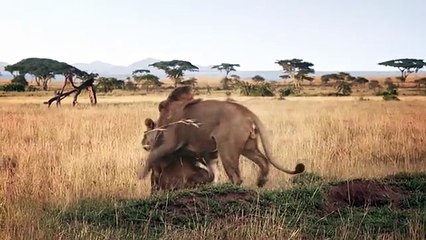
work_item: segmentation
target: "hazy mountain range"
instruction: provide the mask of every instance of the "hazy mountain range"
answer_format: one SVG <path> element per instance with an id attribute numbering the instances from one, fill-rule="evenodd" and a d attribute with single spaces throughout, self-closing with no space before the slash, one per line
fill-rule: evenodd
<path id="1" fill-rule="evenodd" d="M 89 73 L 97 73 L 101 76 L 110 76 L 119 77 L 130 76 L 134 70 L 141 69 L 146 69 L 150 70 L 152 74 L 158 75 L 160 77 L 165 77 L 164 71 L 158 69 L 153 67 L 148 66 L 148 65 L 162 60 L 151 58 L 147 58 L 142 60 L 135 62 L 127 66 L 117 65 L 112 64 L 100 61 L 94 61 L 90 63 L 78 63 L 70 64 L 81 70 L 85 71 Z M 206 66 L 196 65 L 199 69 L 199 73 L 195 75 L 208 73 L 212 73 L 214 75 L 221 73 L 216 70 L 212 69 L 211 70 L 211 66 Z M 5 62 L 0 62 L 0 71 L 4 71 L 4 66 L 9 64 Z M 4 75 L 10 75 L 6 72 L 3 72 Z"/>
<path id="2" fill-rule="evenodd" d="M 89 73 L 93 72 L 106 77 L 115 77 L 120 79 L 124 79 L 132 74 L 133 71 L 137 69 L 146 69 L 150 70 L 152 74 L 159 76 L 161 78 L 166 78 L 165 73 L 161 70 L 148 66 L 148 65 L 161 60 L 152 58 L 147 58 L 133 63 L 127 66 L 117 65 L 112 64 L 100 61 L 96 61 L 89 63 L 77 63 L 71 64 L 74 66 Z M 258 71 L 254 70 L 250 71 L 242 71 L 232 72 L 243 78 L 250 78 L 256 75 L 260 75 L 269 80 L 278 80 L 280 75 L 282 75 L 282 71 L 278 69 L 274 71 Z M 185 76 L 208 76 L 219 77 L 224 76 L 224 73 L 210 67 L 214 65 L 207 66 L 195 65 L 200 68 L 198 72 L 186 72 Z M 395 70 L 391 71 L 348 71 L 351 75 L 368 77 L 375 76 L 398 76 L 399 72 Z M 11 77 L 9 73 L 4 71 L 4 66 L 8 65 L 8 63 L 0 61 L 0 74 L 2 74 L 4 78 L 9 78 Z M 314 74 L 318 76 L 325 74 L 338 72 L 336 71 L 318 71 Z"/>
<path id="3" fill-rule="evenodd" d="M 89 72 L 94 72 L 98 73 L 102 75 L 131 75 L 134 70 L 139 69 L 147 69 L 154 73 L 160 70 L 149 66 L 148 65 L 161 60 L 150 58 L 149 58 L 133 63 L 128 66 L 115 65 L 108 63 L 99 61 L 95 61 L 90 63 L 76 63 L 72 65 L 84 71 Z"/>

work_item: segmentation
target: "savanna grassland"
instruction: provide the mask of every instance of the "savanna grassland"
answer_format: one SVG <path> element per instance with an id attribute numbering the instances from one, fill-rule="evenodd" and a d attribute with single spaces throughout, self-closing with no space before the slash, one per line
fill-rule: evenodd
<path id="1" fill-rule="evenodd" d="M 236 101 L 246 106 L 258 115 L 268 128 L 274 156 L 284 167 L 293 168 L 297 162 L 305 163 L 307 173 L 294 178 L 272 168 L 266 188 L 259 191 L 255 186 L 258 167 L 243 158 L 240 165 L 244 182 L 242 187 L 226 185 L 207 187 L 197 192 L 185 192 L 149 198 L 149 179 L 137 180 L 136 171 L 147 156 L 140 143 L 145 128 L 143 122 L 146 117 L 157 118 L 157 103 L 166 96 L 100 96 L 98 106 L 89 106 L 82 95 L 79 106 L 72 108 L 65 99 L 59 109 L 41 104 L 47 97 L 32 96 L 2 97 L 0 102 L 0 236 L 4 239 L 118 239 L 161 238 L 168 239 L 273 239 L 327 238 L 350 239 L 356 238 L 419 239 L 425 237 L 426 209 L 426 178 L 423 174 L 426 170 L 426 97 L 402 97 L 400 102 L 386 102 L 371 96 L 369 101 L 359 101 L 357 97 L 314 97 L 310 98 L 290 97 L 283 101 L 271 98 L 234 97 Z M 324 199 L 325 185 L 353 178 L 380 179 L 381 183 L 391 184 L 379 188 L 392 188 L 401 203 L 397 210 L 387 204 L 380 208 L 372 206 L 358 206 L 357 210 L 350 208 L 335 209 L 328 213 L 318 212 Z M 178 207 L 201 195 L 211 197 L 207 205 L 194 205 L 186 216 Z M 227 198 L 214 199 L 214 194 L 222 196 L 226 192 L 231 192 L 232 202 Z M 386 177 L 400 172 L 411 173 L 394 178 Z M 221 168 L 220 183 L 228 181 Z M 167 212 L 164 201 L 175 207 Z M 409 191 L 412 198 L 401 200 Z M 224 99 L 223 95 L 215 98 Z"/>

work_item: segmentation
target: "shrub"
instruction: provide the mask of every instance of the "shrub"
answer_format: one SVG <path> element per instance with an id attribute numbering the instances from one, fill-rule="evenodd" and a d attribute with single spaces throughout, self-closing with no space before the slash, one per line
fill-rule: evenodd
<path id="1" fill-rule="evenodd" d="M 38 91 L 38 88 L 32 85 L 31 85 L 27 87 L 27 91 L 32 92 Z"/>
<path id="2" fill-rule="evenodd" d="M 273 90 L 271 85 L 269 83 L 253 84 L 248 83 L 244 82 L 241 82 L 239 86 L 241 95 L 246 96 L 274 96 Z"/>
<path id="3" fill-rule="evenodd" d="M 387 89 L 382 93 L 384 101 L 390 101 L 395 100 L 393 101 L 397 101 L 401 100 L 397 97 L 398 95 L 397 86 L 395 84 L 391 83 L 387 83 Z"/>
<path id="4" fill-rule="evenodd" d="M 352 91 L 352 87 L 350 83 L 346 81 L 338 81 L 337 86 L 336 85 L 337 90 L 336 95 L 339 96 L 347 96 L 351 95 Z"/>
<path id="5" fill-rule="evenodd" d="M 264 82 L 265 80 L 265 78 L 259 75 L 254 75 L 256 76 L 252 77 L 252 80 L 256 82 Z"/>
<path id="6" fill-rule="evenodd" d="M 19 75 L 15 77 L 11 80 L 11 83 L 15 84 L 19 84 L 25 86 L 29 85 L 28 84 L 28 82 L 26 80 L 24 75 Z"/>
<path id="7" fill-rule="evenodd" d="M 289 86 L 285 88 L 283 88 L 278 90 L 279 97 L 282 98 L 293 94 L 297 94 L 296 93 L 294 86 Z"/>
<path id="8" fill-rule="evenodd" d="M 1 86 L 0 90 L 2 90 L 8 92 L 10 91 L 23 92 L 25 91 L 25 86 L 21 84 L 11 83 Z"/>
<path id="9" fill-rule="evenodd" d="M 135 91 L 137 88 L 136 84 L 130 81 L 126 81 L 128 82 L 125 82 L 124 89 L 127 90 L 131 91 Z"/>
<path id="10" fill-rule="evenodd" d="M 375 90 L 374 91 L 375 93 L 381 95 L 380 90 L 381 88 L 382 90 L 382 86 L 378 83 L 380 82 L 376 80 L 371 80 L 368 84 L 369 89 Z"/>

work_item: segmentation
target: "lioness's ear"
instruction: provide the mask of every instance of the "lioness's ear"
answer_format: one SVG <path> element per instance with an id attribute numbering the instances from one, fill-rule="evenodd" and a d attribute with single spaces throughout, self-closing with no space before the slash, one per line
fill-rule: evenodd
<path id="1" fill-rule="evenodd" d="M 193 98 L 192 88 L 189 86 L 181 86 L 176 88 L 169 94 L 169 95 L 167 99 L 169 101 L 173 101 L 188 100 L 192 100 Z"/>
<path id="2" fill-rule="evenodd" d="M 145 121 L 145 125 L 149 131 L 150 130 L 151 130 L 155 128 L 155 124 L 153 120 L 150 118 L 146 118 Z"/>
<path id="3" fill-rule="evenodd" d="M 167 104 L 168 104 L 167 100 L 165 100 L 161 102 L 160 103 L 158 107 L 158 111 L 161 112 L 165 107 L 166 109 Z"/>

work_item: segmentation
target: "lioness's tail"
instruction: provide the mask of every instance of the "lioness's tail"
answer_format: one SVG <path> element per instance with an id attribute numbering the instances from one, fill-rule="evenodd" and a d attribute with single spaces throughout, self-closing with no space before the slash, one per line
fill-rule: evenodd
<path id="1" fill-rule="evenodd" d="M 298 163 L 296 166 L 294 171 L 290 170 L 287 169 L 279 165 L 271 156 L 270 146 L 271 146 L 269 139 L 266 135 L 265 136 L 266 130 L 263 124 L 257 116 L 253 114 L 253 119 L 257 128 L 259 129 L 259 133 L 264 151 L 267 158 L 271 163 L 274 167 L 288 174 L 298 174 L 304 172 L 306 166 L 302 163 Z"/>

